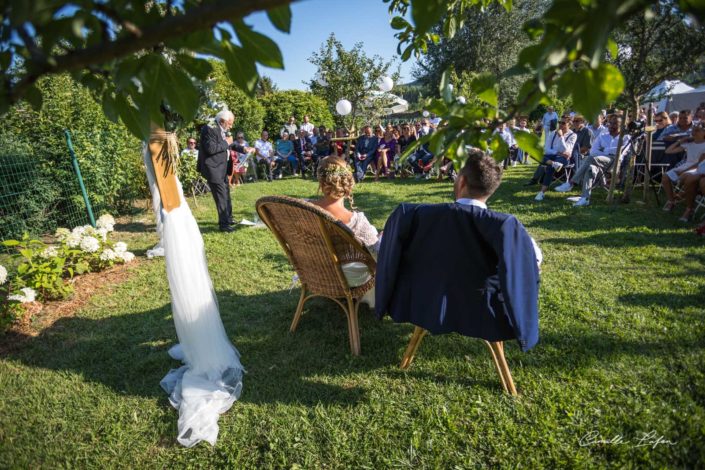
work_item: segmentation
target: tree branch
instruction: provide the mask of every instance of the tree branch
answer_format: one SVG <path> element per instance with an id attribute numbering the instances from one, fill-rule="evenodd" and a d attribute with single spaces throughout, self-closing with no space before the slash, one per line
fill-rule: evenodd
<path id="1" fill-rule="evenodd" d="M 267 10 L 291 3 L 296 0 L 242 0 L 235 2 L 228 0 L 222 0 L 185 11 L 183 15 L 165 17 L 163 21 L 143 30 L 140 37 L 129 36 L 107 43 L 101 44 L 56 57 L 53 63 L 46 61 L 34 65 L 33 72 L 27 75 L 7 92 L 10 103 L 16 102 L 33 83 L 43 75 L 67 72 L 102 63 L 137 52 L 173 38 L 189 34 L 200 30 L 212 28 L 214 24 L 227 20 L 241 18 L 255 11 Z"/>

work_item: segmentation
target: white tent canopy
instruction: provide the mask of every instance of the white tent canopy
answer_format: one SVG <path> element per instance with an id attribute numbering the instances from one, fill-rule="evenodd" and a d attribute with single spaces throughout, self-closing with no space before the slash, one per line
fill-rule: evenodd
<path id="1" fill-rule="evenodd" d="M 672 95 L 668 98 L 667 109 L 669 111 L 677 111 L 689 109 L 694 112 L 701 103 L 705 103 L 705 85 L 696 89 L 692 89 L 685 92 Z"/>
<path id="2" fill-rule="evenodd" d="M 690 92 L 694 88 L 678 80 L 664 80 L 646 94 L 642 101 L 645 105 L 656 104 L 656 112 L 669 111 L 674 108 L 669 106 L 671 98 L 675 95 L 683 93 Z"/>

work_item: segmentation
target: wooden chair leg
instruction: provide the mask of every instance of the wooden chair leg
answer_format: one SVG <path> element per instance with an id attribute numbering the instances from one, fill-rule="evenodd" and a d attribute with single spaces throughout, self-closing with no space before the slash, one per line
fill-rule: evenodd
<path id="1" fill-rule="evenodd" d="M 298 303 L 296 312 L 291 324 L 290 329 L 291 333 L 295 332 L 302 315 L 303 311 L 303 307 L 305 302 L 306 292 L 306 286 L 302 284 L 301 288 L 301 292 L 300 299 Z"/>
<path id="2" fill-rule="evenodd" d="M 504 390 L 512 396 L 516 396 L 517 392 L 504 354 L 503 346 L 503 342 L 491 342 L 485 341 L 485 342 L 489 348 Z"/>
<path id="3" fill-rule="evenodd" d="M 360 344 L 357 308 L 353 299 L 350 296 L 347 300 L 348 307 L 346 313 L 348 321 L 349 337 L 350 346 L 352 355 L 356 356 L 360 356 Z"/>
<path id="4" fill-rule="evenodd" d="M 416 326 L 413 333 L 403 357 L 400 366 L 401 369 L 407 369 L 412 363 L 416 353 L 421 341 L 427 332 L 426 330 L 420 327 Z"/>

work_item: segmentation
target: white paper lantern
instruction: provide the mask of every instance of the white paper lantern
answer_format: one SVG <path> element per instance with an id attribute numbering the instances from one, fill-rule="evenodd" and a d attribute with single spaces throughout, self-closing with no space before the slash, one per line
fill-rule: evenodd
<path id="1" fill-rule="evenodd" d="M 384 76 L 379 78 L 378 84 L 379 90 L 383 92 L 389 92 L 392 90 L 394 82 L 391 78 L 387 76 Z"/>
<path id="2" fill-rule="evenodd" d="M 352 110 L 352 105 L 348 100 L 344 99 L 341 100 L 336 103 L 336 110 L 339 115 L 344 116 L 350 114 Z"/>
<path id="3" fill-rule="evenodd" d="M 316 79 L 317 84 L 323 87 L 329 86 L 328 85 L 328 84 L 324 77 L 322 76 L 318 76 Z"/>
<path id="4" fill-rule="evenodd" d="M 431 114 L 428 111 L 424 110 L 422 113 L 423 117 L 427 117 L 426 118 Z"/>
<path id="5" fill-rule="evenodd" d="M 466 103 L 466 98 L 463 96 L 459 96 L 458 95 L 457 100 L 460 104 L 465 105 Z"/>

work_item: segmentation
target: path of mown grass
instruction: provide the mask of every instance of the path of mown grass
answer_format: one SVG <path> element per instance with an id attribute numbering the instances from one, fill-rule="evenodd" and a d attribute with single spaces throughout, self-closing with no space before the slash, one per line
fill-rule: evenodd
<path id="1" fill-rule="evenodd" d="M 122 467 L 343 468 L 514 466 L 599 466 L 698 467 L 705 463 L 705 339 L 705 246 L 669 214 L 637 204 L 615 208 L 606 207 L 599 192 L 592 208 L 575 210 L 554 192 L 539 205 L 521 185 L 531 170 L 515 167 L 490 205 L 495 209 L 515 213 L 543 247 L 545 257 L 540 298 L 541 340 L 535 349 L 523 355 L 513 343 L 507 347 L 508 360 L 521 396 L 515 400 L 504 395 L 482 342 L 454 335 L 426 338 L 410 371 L 402 373 L 397 366 L 412 327 L 377 320 L 363 308 L 361 322 L 362 356 L 350 357 L 343 314 L 329 301 L 312 301 L 295 335 L 287 333 L 299 292 L 289 289 L 292 272 L 280 248 L 266 229 L 241 229 L 229 235 L 216 231 L 212 199 L 203 196 L 195 213 L 204 234 L 212 277 L 217 291 L 224 323 L 248 371 L 241 400 L 221 418 L 218 445 L 184 449 L 175 442 L 177 414 L 158 385 L 161 377 L 176 364 L 165 352 L 175 341 L 163 260 L 146 261 L 135 267 L 128 282 L 102 288 L 76 316 L 62 319 L 0 360 L 0 467 Z M 399 201 L 448 201 L 451 189 L 448 183 L 405 181 L 361 184 L 355 202 L 379 228 Z M 291 180 L 248 185 L 233 192 L 236 218 L 252 218 L 257 197 L 274 192 L 311 198 L 317 189 L 311 181 Z M 580 438 L 593 430 L 606 440 L 620 435 L 628 442 L 580 447 Z M 639 437 L 651 432 L 674 443 L 637 446 Z M 149 215 L 127 229 L 153 228 Z M 135 238 L 142 249 L 155 241 L 153 236 Z"/>

